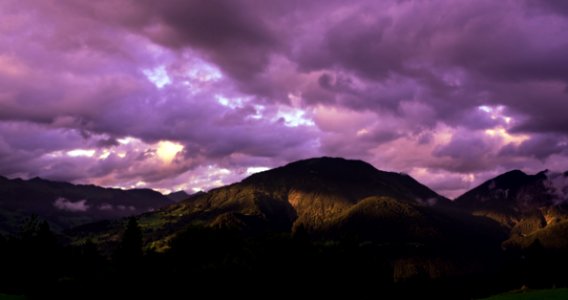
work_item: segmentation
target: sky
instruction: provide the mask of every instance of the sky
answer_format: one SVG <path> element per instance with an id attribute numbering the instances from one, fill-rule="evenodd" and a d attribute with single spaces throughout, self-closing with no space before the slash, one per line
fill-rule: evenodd
<path id="1" fill-rule="evenodd" d="M 492 177 L 515 168 L 532 174 L 544 169 L 568 171 L 568 2 L 551 0 L 394 0 L 390 1 L 206 0 L 1 0 L 0 5 L 0 174 L 9 177 L 35 177 L 124 188 L 153 188 L 163 192 L 179 190 L 199 191 L 238 181 L 253 173 L 300 159 L 319 156 L 337 156 L 364 160 L 383 170 L 407 173 L 442 194 L 452 198 Z"/>

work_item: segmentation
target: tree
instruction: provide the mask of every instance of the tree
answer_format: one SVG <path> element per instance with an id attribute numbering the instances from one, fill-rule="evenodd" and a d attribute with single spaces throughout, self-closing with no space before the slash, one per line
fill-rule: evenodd
<path id="1" fill-rule="evenodd" d="M 0 235 L 0 253 L 3 253 L 6 249 L 8 242 L 7 244 L 7 240 L 1 233 Z M 1 256 L 0 256 L 1 259 L 3 257 Z"/>
<path id="2" fill-rule="evenodd" d="M 118 264 L 122 266 L 131 267 L 140 261 L 143 255 L 142 246 L 143 246 L 142 237 L 142 233 L 137 221 L 136 217 L 131 217 L 128 221 L 121 241 L 116 251 L 115 255 L 115 259 Z"/>
<path id="3" fill-rule="evenodd" d="M 56 237 L 51 230 L 48 222 L 40 220 L 37 216 L 33 215 L 23 224 L 20 239 L 16 241 L 16 246 L 13 253 L 12 271 L 16 282 L 29 289 L 30 294 L 45 294 L 48 290 L 52 288 L 60 274 L 58 266 L 60 262 L 59 250 Z"/>
<path id="4" fill-rule="evenodd" d="M 550 272 L 549 267 L 550 269 L 551 264 L 548 260 L 548 254 L 546 250 L 543 246 L 539 239 L 535 239 L 527 248 L 525 251 L 526 267 L 526 282 L 529 287 L 534 288 L 540 288 L 547 287 L 547 284 L 551 283 Z"/>
<path id="5" fill-rule="evenodd" d="M 81 277 L 93 279 L 100 275 L 103 271 L 105 265 L 105 261 L 104 257 L 100 254 L 96 244 L 92 240 L 88 240 L 79 247 L 79 265 L 77 269 Z"/>
<path id="6" fill-rule="evenodd" d="M 21 254 L 27 254 L 31 257 L 27 259 L 34 259 L 52 261 L 57 249 L 57 240 L 50 227 L 49 222 L 40 220 L 37 216 L 33 215 L 25 222 L 22 228 L 20 241 L 23 249 Z"/>
<path id="7" fill-rule="evenodd" d="M 292 231 L 292 238 L 296 241 L 301 243 L 305 243 L 309 242 L 310 238 L 308 233 L 304 225 L 303 224 L 299 224 L 299 225 L 294 227 Z"/>

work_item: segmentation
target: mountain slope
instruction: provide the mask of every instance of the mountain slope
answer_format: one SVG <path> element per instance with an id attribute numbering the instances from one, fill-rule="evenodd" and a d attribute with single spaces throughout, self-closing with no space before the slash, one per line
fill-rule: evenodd
<path id="1" fill-rule="evenodd" d="M 554 174 L 547 171 L 543 171 L 534 175 L 528 175 L 518 170 L 514 170 L 501 175 L 487 181 L 459 197 L 455 201 L 456 206 L 465 210 L 474 215 L 486 217 L 495 220 L 510 231 L 510 238 L 503 245 L 525 247 L 531 244 L 537 239 L 552 248 L 568 247 L 568 239 L 564 238 L 568 232 L 568 205 L 568 173 Z"/>
<path id="2" fill-rule="evenodd" d="M 69 183 L 44 180 L 39 178 L 34 178 L 30 180 L 0 178 L 0 231 L 7 233 L 14 233 L 18 231 L 24 219 L 34 214 L 49 221 L 54 229 L 61 230 L 74 226 L 104 219 L 111 219 L 140 214 L 173 203 L 161 194 L 152 190 L 146 189 L 125 190 L 104 188 L 91 185 L 74 185 Z"/>
<path id="3" fill-rule="evenodd" d="M 442 278 L 450 276 L 465 276 L 499 267 L 498 258 L 501 253 L 500 244 L 507 236 L 496 223 L 489 219 L 472 216 L 454 208 L 451 202 L 406 175 L 381 171 L 362 161 L 323 157 L 299 161 L 271 170 L 255 174 L 237 183 L 209 191 L 155 211 L 139 215 L 138 221 L 144 236 L 145 247 L 166 254 L 180 252 L 180 244 L 185 244 L 191 249 L 198 246 L 184 241 L 205 232 L 207 237 L 217 231 L 221 237 L 226 234 L 240 236 L 236 240 L 257 241 L 263 247 L 269 245 L 272 237 L 279 237 L 310 240 L 325 249 L 359 249 L 355 251 L 370 251 L 388 260 L 388 265 L 393 267 L 392 281 L 402 281 L 418 276 L 433 278 Z M 122 237 L 124 221 L 96 223 L 80 226 L 66 232 L 78 244 L 91 239 L 109 254 Z"/>
<path id="4" fill-rule="evenodd" d="M 389 197 L 410 205 L 423 206 L 435 205 L 440 206 L 447 205 L 449 201 L 406 175 L 380 171 L 365 162 L 324 157 L 295 162 L 288 165 L 252 175 L 240 182 L 202 194 L 144 217 L 152 219 L 162 218 L 162 222 L 186 224 L 193 222 L 202 222 L 216 226 L 236 226 L 251 231 L 260 230 L 293 231 L 300 225 L 309 231 L 317 231 L 325 228 L 359 202 L 368 197 Z"/>
<path id="5" fill-rule="evenodd" d="M 413 179 L 409 176 L 396 173 L 381 171 L 362 161 L 353 161 L 337 158 L 325 157 L 294 162 L 285 166 L 253 175 L 243 181 L 242 185 L 255 190 L 263 192 L 273 198 L 289 202 L 298 216 L 294 223 L 298 225 L 301 224 L 308 228 L 317 227 L 325 223 L 361 200 L 370 196 L 382 196 L 391 197 L 404 202 L 422 205 L 447 204 L 449 201 Z"/>
<path id="6" fill-rule="evenodd" d="M 418 245 L 428 245 L 441 248 L 446 247 L 454 241 L 461 241 L 457 245 L 468 245 L 474 248 L 473 244 L 482 239 L 495 241 L 504 238 L 491 221 L 470 216 L 452 208 L 450 201 L 434 192 L 407 175 L 381 171 L 362 161 L 323 157 L 299 161 L 251 176 L 238 183 L 215 189 L 161 209 L 141 215 L 139 221 L 149 246 L 158 250 L 168 248 L 169 241 L 190 225 L 195 225 L 236 230 L 244 234 L 293 233 L 301 229 L 316 238 L 325 239 L 349 239 Z M 120 224 L 102 223 L 97 226 L 75 228 L 70 234 L 83 238 L 95 232 L 95 240 L 111 241 L 119 239 L 121 230 Z M 493 244 L 489 242 L 480 245 Z"/>
<path id="7" fill-rule="evenodd" d="M 182 191 L 178 191 L 167 194 L 166 197 L 173 202 L 178 202 L 187 199 L 191 197 L 191 195 L 187 194 L 185 191 L 181 190 Z"/>

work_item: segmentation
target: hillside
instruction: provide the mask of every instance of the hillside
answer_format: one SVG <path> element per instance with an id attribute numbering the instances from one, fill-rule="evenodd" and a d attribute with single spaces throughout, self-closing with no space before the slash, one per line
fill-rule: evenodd
<path id="1" fill-rule="evenodd" d="M 344 223 L 346 217 L 351 219 L 353 211 L 358 210 L 362 201 L 371 197 L 394 199 L 399 203 L 412 207 L 444 207 L 449 205 L 449 201 L 408 176 L 396 173 L 380 171 L 365 162 L 325 157 L 300 161 L 267 171 L 255 174 L 237 183 L 195 196 L 181 202 L 142 216 L 140 220 L 143 227 L 151 228 L 156 240 L 171 235 L 188 224 L 198 224 L 222 228 L 232 228 L 252 233 L 269 232 L 294 232 L 300 226 L 307 231 L 314 234 L 321 233 L 338 224 Z"/>
<path id="2" fill-rule="evenodd" d="M 503 245 L 526 247 L 532 244 L 537 238 L 547 248 L 563 248 L 568 247 L 568 172 L 555 174 L 544 170 L 534 175 L 529 175 L 518 170 L 514 170 L 501 175 L 487 181 L 459 197 L 455 201 L 456 206 L 474 215 L 486 217 L 496 221 L 509 230 L 510 237 Z"/>
<path id="3" fill-rule="evenodd" d="M 563 272 L 568 266 L 564 252 L 550 252 L 548 248 L 563 249 L 566 238 L 559 233 L 567 230 L 560 193 L 566 176 L 546 173 L 527 175 L 519 171 L 510 172 L 484 183 L 453 202 L 437 194 L 408 175 L 382 171 L 362 161 L 324 157 L 304 160 L 252 175 L 237 183 L 187 196 L 177 193 L 185 199 L 150 211 L 144 211 L 132 218 L 107 219 L 87 223 L 64 230 L 66 246 L 88 264 L 93 258 L 101 264 L 99 282 L 108 283 L 127 274 L 133 278 L 131 284 L 138 286 L 142 281 L 149 286 L 168 286 L 167 293 L 183 293 L 187 282 L 191 282 L 194 294 L 216 298 L 235 294 L 264 298 L 267 292 L 277 290 L 293 276 L 294 284 L 283 294 L 288 298 L 307 290 L 310 297 L 367 299 L 366 295 L 411 297 L 445 295 L 447 299 L 469 299 L 514 289 L 524 285 L 536 288 L 567 281 Z M 73 198 L 67 189 L 84 191 L 85 186 L 39 181 L 43 190 L 58 195 L 52 205 L 62 196 L 95 209 L 95 193 Z M 67 269 L 82 275 L 82 268 L 75 265 L 74 256 L 63 255 L 59 258 L 68 264 Z M 17 254 L 26 240 L 24 236 L 5 240 Z M 14 270 L 31 256 L 21 255 L 21 259 L 11 263 Z M 71 275 L 85 283 L 93 279 L 88 276 Z M 541 219 L 551 216 L 556 218 L 543 226 Z M 122 191 L 117 197 L 125 197 L 137 191 Z M 37 238 L 46 233 L 39 226 Z M 57 276 L 68 276 L 64 268 Z M 217 286 L 230 286 L 225 291 Z M 523 244 L 517 242 L 516 237 L 521 237 Z"/>
<path id="4" fill-rule="evenodd" d="M 481 260 L 492 261 L 498 255 L 500 243 L 505 237 L 493 221 L 471 216 L 453 208 L 449 200 L 439 195 L 407 175 L 381 171 L 362 161 L 323 157 L 295 162 L 282 167 L 252 175 L 238 183 L 215 189 L 161 209 L 141 215 L 138 220 L 144 235 L 146 248 L 166 253 L 187 229 L 196 227 L 235 232 L 242 236 L 257 237 L 283 234 L 292 236 L 306 234 L 313 240 L 325 243 L 334 241 L 373 245 L 381 252 L 387 253 L 394 270 L 393 280 L 402 280 L 417 275 L 435 278 L 482 271 L 488 266 Z M 121 238 L 123 222 L 105 222 L 75 228 L 67 233 L 81 241 L 90 239 L 111 248 Z"/>
<path id="5" fill-rule="evenodd" d="M 0 178 L 0 233 L 14 233 L 19 231 L 22 224 L 26 218 L 33 214 L 48 221 L 56 231 L 63 230 L 75 226 L 100 220 L 120 218 L 144 213 L 172 203 L 168 198 L 153 190 L 145 189 L 124 190 L 98 187 L 93 185 L 78 185 L 62 182 L 50 181 L 38 178 L 28 180 Z"/>
<path id="6" fill-rule="evenodd" d="M 363 200 L 371 196 L 388 197 L 413 206 L 443 206 L 449 204 L 448 200 L 406 175 L 381 171 L 364 162 L 325 157 L 295 162 L 282 167 L 252 175 L 238 183 L 214 190 L 166 208 L 148 216 L 150 218 L 160 215 L 177 222 L 201 221 L 220 226 L 235 224 L 246 227 L 255 227 L 255 223 L 263 223 L 266 229 L 286 231 L 293 231 L 300 225 L 309 231 L 318 231 L 327 226 Z"/>

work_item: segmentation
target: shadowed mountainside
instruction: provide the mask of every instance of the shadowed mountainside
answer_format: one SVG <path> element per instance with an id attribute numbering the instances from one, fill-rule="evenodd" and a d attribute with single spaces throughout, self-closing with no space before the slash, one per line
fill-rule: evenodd
<path id="1" fill-rule="evenodd" d="M 69 183 L 52 181 L 36 178 L 28 180 L 16 179 L 8 179 L 0 176 L 0 228 L 0 232 L 9 233 L 17 232 L 25 219 L 33 214 L 37 215 L 50 222 L 51 226 L 57 231 L 84 224 L 104 219 L 114 219 L 144 213 L 172 203 L 169 199 L 157 192 L 149 189 L 141 189 L 127 190 L 104 188 L 92 185 L 74 185 Z"/>
<path id="2" fill-rule="evenodd" d="M 178 191 L 167 194 L 166 197 L 173 202 L 178 202 L 187 199 L 191 197 L 191 195 L 182 190 L 183 191 Z"/>
<path id="3" fill-rule="evenodd" d="M 189 196 L 177 192 L 185 200 L 127 219 L 107 220 L 80 225 L 64 231 L 66 238 L 59 236 L 66 248 L 58 248 L 59 259 L 68 266 L 50 275 L 58 290 L 73 295 L 73 289 L 88 285 L 106 295 L 102 286 L 116 287 L 123 282 L 121 278 L 130 278 L 129 285 L 120 288 L 128 294 L 142 285 L 150 287 L 161 296 L 168 289 L 173 295 L 186 290 L 186 284 L 191 281 L 193 294 L 211 297 L 233 295 L 238 291 L 250 298 L 266 298 L 266 292 L 279 290 L 284 282 L 294 281 L 281 296 L 286 299 L 305 291 L 311 297 L 363 299 L 394 296 L 404 299 L 427 295 L 443 299 L 469 299 L 522 286 L 547 287 L 568 284 L 564 271 L 568 266 L 563 242 L 564 208 L 566 174 L 549 174 L 545 172 L 530 176 L 518 171 L 510 172 L 488 181 L 452 202 L 434 192 L 407 175 L 381 171 L 362 161 L 324 157 L 304 160 L 253 175 L 237 183 Z M 47 226 L 40 222 L 35 234 L 10 237 L 3 242 L 18 260 L 6 260 L 21 277 L 6 276 L 6 287 L 13 287 L 9 279 L 23 285 L 18 290 L 26 291 L 27 274 L 19 269 L 45 247 L 28 247 L 29 242 L 55 244 Z M 76 199 L 65 193 L 64 198 L 75 204 L 85 199 L 83 205 L 95 203 L 82 194 Z M 100 277 L 93 278 L 91 272 L 77 264 L 77 260 L 94 265 Z M 74 285 L 58 279 L 73 277 Z M 54 266 L 52 257 L 40 261 Z M 47 202 L 54 206 L 59 198 L 52 198 Z M 256 282 L 252 290 L 241 288 Z M 550 251 L 551 245 L 564 250 Z"/>
<path id="4" fill-rule="evenodd" d="M 267 171 L 255 174 L 237 183 L 194 196 L 187 200 L 141 216 L 141 225 L 151 227 L 156 234 L 155 240 L 159 240 L 166 236 L 173 235 L 181 228 L 189 224 L 200 224 L 220 228 L 230 228 L 253 233 L 266 232 L 293 232 L 300 226 L 309 232 L 325 231 L 343 222 L 345 218 L 354 215 L 361 207 L 360 202 L 393 203 L 414 207 L 443 207 L 449 205 L 449 201 L 406 175 L 380 171 L 365 162 L 325 157 L 300 161 Z"/>
<path id="5" fill-rule="evenodd" d="M 391 261 L 395 270 L 394 280 L 402 280 L 418 272 L 427 277 L 443 277 L 449 274 L 464 274 L 478 271 L 483 268 L 479 262 L 481 258 L 491 261 L 499 251 L 500 242 L 506 237 L 494 221 L 472 216 L 454 209 L 452 203 L 407 175 L 381 171 L 362 161 L 324 157 L 299 161 L 251 176 L 238 183 L 216 189 L 149 213 L 142 214 L 138 220 L 144 234 L 146 248 L 161 252 L 170 250 L 172 241 L 187 229 L 196 226 L 241 233 L 246 236 L 262 236 L 276 234 L 309 235 L 312 239 L 326 241 L 353 241 L 357 243 L 371 243 L 385 251 L 394 253 Z M 122 226 L 121 222 L 104 222 L 75 228 L 67 233 L 83 242 L 87 237 L 101 244 L 118 243 Z M 417 269 L 406 269 L 409 259 Z"/>
<path id="6" fill-rule="evenodd" d="M 380 199 L 394 199 L 407 205 L 424 207 L 449 205 L 449 201 L 413 179 L 409 176 L 396 173 L 380 171 L 365 162 L 325 157 L 294 162 L 288 165 L 252 175 L 240 182 L 202 194 L 163 209 L 153 214 L 147 214 L 147 218 L 163 217 L 172 221 L 184 223 L 196 221 L 204 222 L 216 226 L 239 226 L 243 229 L 257 230 L 262 222 L 264 230 L 294 231 L 299 225 L 311 232 L 322 229 L 336 222 L 350 210 L 356 209 L 359 202 L 370 197 L 375 197 L 373 201 L 383 201 Z"/>
<path id="7" fill-rule="evenodd" d="M 568 172 L 561 174 L 554 174 L 544 170 L 534 175 L 528 175 L 518 170 L 513 170 L 489 180 L 454 200 L 456 206 L 477 216 L 482 216 L 495 220 L 510 231 L 510 238 L 504 242 L 504 246 L 526 247 L 532 244 L 537 239 L 547 248 L 568 248 Z"/>

